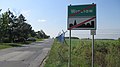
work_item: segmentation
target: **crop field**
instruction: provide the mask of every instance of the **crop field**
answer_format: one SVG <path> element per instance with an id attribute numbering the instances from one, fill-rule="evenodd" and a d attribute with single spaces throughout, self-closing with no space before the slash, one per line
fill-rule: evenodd
<path id="1" fill-rule="evenodd" d="M 120 65 L 120 41 L 116 40 L 95 40 L 94 51 L 95 55 L 94 53 L 94 67 L 119 67 Z M 91 67 L 91 58 L 92 54 L 91 49 L 92 41 L 90 40 L 84 40 L 76 39 L 72 39 L 72 50 L 71 54 L 72 54 L 71 58 L 72 62 L 71 61 L 72 67 Z M 68 65 L 68 55 L 69 55 L 68 51 L 69 47 L 68 48 L 69 44 L 68 46 L 69 42 L 70 41 L 66 39 L 66 42 L 62 43 L 59 42 L 55 39 L 50 52 L 47 61 L 46 59 L 46 63 L 44 67 L 67 67 Z"/>

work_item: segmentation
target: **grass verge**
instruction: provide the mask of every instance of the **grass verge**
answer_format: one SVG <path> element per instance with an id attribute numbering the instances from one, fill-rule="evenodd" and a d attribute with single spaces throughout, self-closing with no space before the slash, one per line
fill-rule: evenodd
<path id="1" fill-rule="evenodd" d="M 95 47 L 94 45 L 95 50 L 94 48 L 95 53 L 94 58 L 95 59 L 94 62 L 94 64 L 95 62 L 94 67 L 119 67 L 120 65 L 120 42 L 117 40 L 95 40 Z M 71 64 L 72 62 L 72 67 L 91 67 L 91 55 L 92 55 L 91 51 L 92 53 L 91 49 L 92 41 L 90 40 L 86 40 L 72 39 L 72 53 L 71 51 L 72 56 L 71 57 L 72 61 Z M 55 40 L 52 46 L 48 59 L 47 58 L 46 63 L 44 67 L 67 67 L 68 63 L 68 48 L 69 48 L 66 44 L 62 44 L 60 43 L 56 40 Z M 69 41 L 70 40 L 66 40 L 68 44 Z"/>
<path id="2" fill-rule="evenodd" d="M 23 44 L 13 43 L 0 43 L 0 49 L 3 49 L 13 47 L 21 47 L 22 45 Z"/>
<path id="3" fill-rule="evenodd" d="M 28 45 L 33 42 L 35 41 L 27 41 L 25 42 L 13 43 L 0 43 L 0 49 L 3 49 L 13 47 L 20 47 L 25 44 L 29 44 Z M 40 39 L 36 38 L 36 41 L 42 41 L 44 39 Z"/>
<path id="4" fill-rule="evenodd" d="M 37 38 L 36 37 L 36 41 L 43 41 L 45 39 Z"/>

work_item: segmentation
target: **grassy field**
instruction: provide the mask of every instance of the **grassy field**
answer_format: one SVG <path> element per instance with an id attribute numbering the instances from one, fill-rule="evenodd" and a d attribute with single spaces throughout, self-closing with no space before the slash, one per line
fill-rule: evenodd
<path id="1" fill-rule="evenodd" d="M 94 59 L 95 58 L 94 62 L 95 62 L 94 66 L 97 67 L 119 67 L 120 65 L 120 42 L 117 40 L 95 40 L 95 55 Z M 86 40 L 72 39 L 72 58 L 71 56 L 72 62 L 72 67 L 91 67 L 91 54 L 92 56 L 91 49 L 91 44 L 92 46 L 91 40 Z M 59 43 L 57 40 L 54 40 L 54 42 L 49 55 L 48 60 L 47 58 L 46 63 L 44 67 L 67 67 L 68 63 L 68 45 L 64 43 L 64 44 Z M 68 42 L 70 41 L 66 40 L 68 44 Z"/>

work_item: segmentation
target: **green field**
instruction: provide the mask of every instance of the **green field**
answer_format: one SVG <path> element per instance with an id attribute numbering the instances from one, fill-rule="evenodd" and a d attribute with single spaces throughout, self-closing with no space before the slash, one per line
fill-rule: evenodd
<path id="1" fill-rule="evenodd" d="M 116 40 L 95 40 L 95 55 L 94 59 L 95 58 L 94 62 L 95 62 L 94 66 L 97 67 L 119 67 L 120 65 L 120 41 Z M 92 56 L 91 49 L 92 41 L 90 40 L 86 40 L 72 39 L 72 58 L 71 56 L 72 62 L 72 67 L 91 67 L 91 54 Z M 67 67 L 68 63 L 68 45 L 64 43 L 64 44 L 59 43 L 55 38 L 53 45 L 49 54 L 49 56 L 44 67 Z M 68 42 L 70 41 L 66 40 L 67 43 L 70 43 Z"/>

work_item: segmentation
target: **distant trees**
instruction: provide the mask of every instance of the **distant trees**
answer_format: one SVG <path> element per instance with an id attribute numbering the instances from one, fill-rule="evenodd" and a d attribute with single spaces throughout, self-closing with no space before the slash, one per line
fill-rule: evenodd
<path id="1" fill-rule="evenodd" d="M 120 38 L 118 38 L 119 43 L 120 42 Z"/>
<path id="2" fill-rule="evenodd" d="M 27 21 L 25 17 L 21 14 L 18 16 L 16 16 L 12 13 L 14 12 L 12 12 L 8 9 L 9 10 L 5 12 L 0 14 L 0 42 L 14 42 L 18 40 L 23 42 L 24 41 L 28 38 L 31 37 L 46 38 L 48 37 L 42 30 L 37 32 L 37 34 L 33 29 L 32 31 L 32 26 L 25 21 Z"/>
<path id="3" fill-rule="evenodd" d="M 36 32 L 37 36 L 37 38 L 49 38 L 51 36 L 47 36 L 44 32 L 43 30 Z"/>

